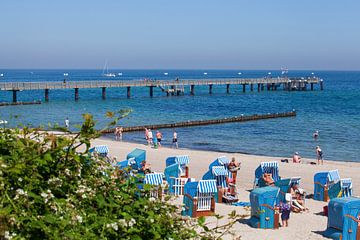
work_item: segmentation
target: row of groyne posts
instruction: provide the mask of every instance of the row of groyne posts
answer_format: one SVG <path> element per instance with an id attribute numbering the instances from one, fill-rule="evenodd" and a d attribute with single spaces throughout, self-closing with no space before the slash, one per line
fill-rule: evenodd
<path id="1" fill-rule="evenodd" d="M 155 80 L 107 81 L 86 81 L 52 82 L 16 82 L 0 83 L 0 91 L 12 91 L 12 99 L 13 103 L 18 102 L 17 95 L 18 91 L 33 90 L 44 90 L 45 96 L 45 101 L 49 101 L 50 90 L 70 89 L 74 89 L 74 96 L 75 100 L 79 100 L 79 89 L 101 88 L 102 98 L 106 100 L 106 88 L 127 88 L 127 98 L 131 98 L 131 87 L 148 87 L 150 97 L 154 97 L 154 88 L 160 88 L 162 92 L 166 92 L 166 96 L 185 95 L 185 86 L 190 86 L 190 95 L 195 95 L 195 86 L 208 86 L 209 90 L 209 94 L 213 94 L 213 85 L 226 85 L 226 93 L 229 94 L 231 85 L 238 85 L 242 86 L 242 92 L 245 92 L 248 85 L 251 91 L 254 91 L 254 86 L 257 86 L 257 91 L 260 92 L 265 90 L 270 91 L 276 91 L 282 86 L 285 91 L 307 91 L 310 84 L 310 90 L 314 90 L 314 85 L 320 84 L 320 90 L 323 90 L 323 80 L 317 77 L 310 77 L 306 78 L 302 77 L 294 78 L 282 78 L 263 78 L 215 79 L 198 79 Z"/>

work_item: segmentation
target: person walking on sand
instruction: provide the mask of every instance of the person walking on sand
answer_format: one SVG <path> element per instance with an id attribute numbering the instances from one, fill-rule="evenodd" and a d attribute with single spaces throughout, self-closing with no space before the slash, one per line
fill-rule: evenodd
<path id="1" fill-rule="evenodd" d="M 316 153 L 317 157 L 318 165 L 320 165 L 320 160 L 322 165 L 323 163 L 323 153 L 320 147 L 318 145 L 316 148 Z"/>
<path id="2" fill-rule="evenodd" d="M 149 144 L 149 139 L 148 134 L 149 132 L 147 128 L 143 129 L 145 130 L 144 135 L 145 133 L 145 138 L 149 146 L 150 142 Z"/>
<path id="3" fill-rule="evenodd" d="M 119 127 L 116 127 L 114 133 L 116 142 L 118 139 L 119 141 L 118 137 L 119 131 Z"/>
<path id="4" fill-rule="evenodd" d="M 152 129 L 148 129 L 148 144 L 151 145 L 153 144 L 153 134 L 151 130 Z"/>
<path id="5" fill-rule="evenodd" d="M 156 133 L 156 137 L 158 144 L 159 147 L 161 147 L 162 135 L 162 133 L 158 130 Z"/>
<path id="6" fill-rule="evenodd" d="M 288 227 L 288 222 L 290 217 L 291 209 L 291 194 L 286 192 L 285 197 L 286 202 L 281 202 L 280 205 L 281 218 L 282 222 L 282 227 Z"/>
<path id="7" fill-rule="evenodd" d="M 315 139 L 316 141 L 319 136 L 319 132 L 317 129 L 313 134 L 314 141 Z"/>
<path id="8" fill-rule="evenodd" d="M 69 126 L 69 121 L 68 116 L 65 120 L 65 126 L 68 130 Z"/>
<path id="9" fill-rule="evenodd" d="M 172 143 L 172 147 L 174 147 L 175 146 L 177 150 L 178 148 L 178 142 L 177 133 L 174 129 Z"/>

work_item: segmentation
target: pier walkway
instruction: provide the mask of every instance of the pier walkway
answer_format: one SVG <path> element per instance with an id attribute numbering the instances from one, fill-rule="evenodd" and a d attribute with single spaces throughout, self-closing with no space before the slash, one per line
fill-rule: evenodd
<path id="1" fill-rule="evenodd" d="M 254 91 L 254 86 L 256 86 L 258 92 L 262 91 L 266 88 L 268 91 L 272 90 L 276 90 L 282 85 L 284 90 L 290 91 L 299 90 L 307 90 L 307 86 L 310 85 L 310 89 L 313 90 L 315 85 L 320 83 L 320 89 L 323 90 L 323 81 L 319 77 L 279 78 L 239 78 L 205 79 L 187 79 L 165 80 L 114 80 L 102 81 L 98 80 L 84 81 L 72 81 L 26 82 L 6 82 L 0 83 L 0 91 L 12 91 L 13 95 L 13 102 L 17 102 L 17 91 L 36 90 L 44 90 L 45 97 L 45 101 L 49 100 L 49 90 L 70 89 L 74 89 L 75 100 L 79 100 L 79 89 L 102 88 L 102 98 L 106 99 L 106 88 L 127 88 L 127 97 L 131 98 L 131 87 L 148 87 L 150 97 L 153 97 L 153 90 L 156 86 L 168 95 L 180 95 L 185 94 L 185 87 L 190 85 L 190 95 L 195 95 L 195 86 L 209 86 L 209 93 L 212 94 L 213 85 L 226 85 L 226 93 L 230 93 L 230 85 L 242 85 L 242 91 L 245 92 L 248 85 L 251 91 Z"/>

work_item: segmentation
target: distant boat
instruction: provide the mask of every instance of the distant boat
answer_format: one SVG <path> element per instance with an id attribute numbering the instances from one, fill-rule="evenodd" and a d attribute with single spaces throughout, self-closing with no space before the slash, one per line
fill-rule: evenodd
<path id="1" fill-rule="evenodd" d="M 1 72 L 0 77 L 3 77 L 5 75 L 2 73 Z"/>
<path id="2" fill-rule="evenodd" d="M 124 74 L 122 73 L 118 73 L 118 76 L 122 76 Z"/>
<path id="3" fill-rule="evenodd" d="M 164 75 L 168 75 L 167 71 L 166 73 L 165 71 Z"/>
<path id="4" fill-rule="evenodd" d="M 202 74 L 206 75 L 209 73 L 205 72 Z"/>
<path id="5" fill-rule="evenodd" d="M 107 77 L 114 77 L 116 76 L 115 73 L 110 73 L 108 69 L 107 60 L 106 62 L 103 69 L 102 76 Z"/>
<path id="6" fill-rule="evenodd" d="M 8 123 L 6 120 L 0 120 L 0 124 L 4 124 L 4 125 Z"/>

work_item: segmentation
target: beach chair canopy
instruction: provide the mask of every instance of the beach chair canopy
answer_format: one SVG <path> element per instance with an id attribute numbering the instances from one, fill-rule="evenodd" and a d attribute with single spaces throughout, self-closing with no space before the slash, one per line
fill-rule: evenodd
<path id="1" fill-rule="evenodd" d="M 89 149 L 90 154 L 91 153 L 95 152 L 101 155 L 102 156 L 106 156 L 109 152 L 108 146 L 104 145 L 99 145 L 97 146 L 96 146 L 92 148 Z"/>
<path id="2" fill-rule="evenodd" d="M 260 166 L 255 170 L 255 176 L 258 180 L 264 173 L 271 173 L 272 175 L 272 177 L 275 182 L 279 180 L 280 179 L 278 166 L 278 162 L 274 161 L 270 162 L 261 162 Z"/>
<path id="3" fill-rule="evenodd" d="M 340 230 L 342 230 L 344 226 L 343 227 L 344 221 L 349 217 L 345 217 L 346 215 L 354 217 L 356 219 L 360 214 L 360 198 L 350 197 L 346 198 L 335 198 L 330 200 L 328 207 L 328 227 L 334 228 Z"/>
<path id="4" fill-rule="evenodd" d="M 148 173 L 150 174 L 145 174 L 144 184 L 145 182 L 145 184 L 156 185 L 161 185 L 163 183 L 163 179 L 164 175 L 163 173 Z"/>
<path id="5" fill-rule="evenodd" d="M 330 170 L 332 171 L 322 172 L 316 173 L 314 176 L 314 180 L 315 184 L 317 182 L 321 184 L 321 185 L 325 185 L 331 183 L 335 183 L 339 181 L 340 181 L 340 176 L 338 170 Z"/>
<path id="6" fill-rule="evenodd" d="M 197 182 L 187 182 L 184 187 L 184 193 L 189 195 L 192 197 L 196 197 L 197 195 L 197 193 L 217 193 L 217 189 L 216 182 L 215 180 L 201 180 Z"/>
<path id="7" fill-rule="evenodd" d="M 133 165 L 136 164 L 135 158 L 129 158 L 129 159 L 119 162 L 118 162 L 114 165 L 120 169 L 124 169 L 125 168 Z"/>
<path id="8" fill-rule="evenodd" d="M 188 155 L 177 155 L 179 156 L 169 157 L 166 159 L 166 166 L 167 166 L 177 163 L 181 165 L 188 165 L 190 161 L 190 159 Z"/>
<path id="9" fill-rule="evenodd" d="M 227 169 L 227 165 L 231 162 L 230 161 L 226 156 L 222 156 L 220 157 L 219 157 L 215 160 L 209 165 L 209 170 L 213 169 L 212 168 L 212 167 L 217 166 L 225 166 Z"/>
<path id="10" fill-rule="evenodd" d="M 228 171 L 223 167 L 225 166 L 215 166 L 213 167 L 212 168 L 212 174 L 215 176 L 226 176 L 228 175 Z"/>
<path id="11" fill-rule="evenodd" d="M 141 163 L 146 160 L 146 151 L 141 149 L 135 148 L 132 152 L 127 155 L 127 159 L 134 159 L 136 163 L 136 164 L 132 166 L 135 166 L 135 168 L 140 169 L 141 167 Z"/>

